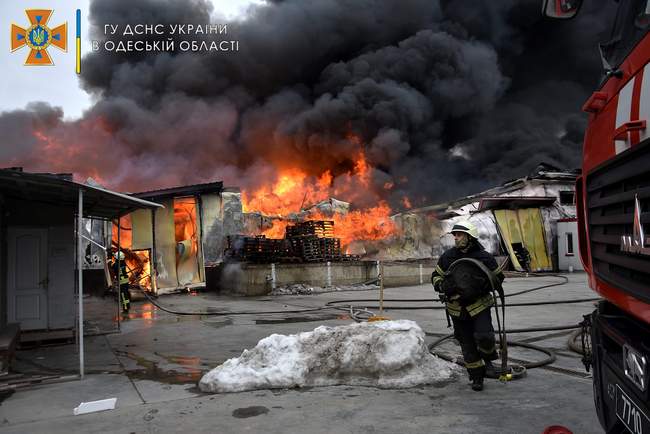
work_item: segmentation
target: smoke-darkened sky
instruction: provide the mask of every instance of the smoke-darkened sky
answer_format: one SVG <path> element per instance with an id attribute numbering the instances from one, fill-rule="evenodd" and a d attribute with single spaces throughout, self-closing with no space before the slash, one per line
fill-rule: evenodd
<path id="1" fill-rule="evenodd" d="M 444 201 L 527 174 L 541 161 L 565 168 L 578 167 L 586 118 L 579 108 L 598 84 L 602 71 L 596 44 L 608 38 L 614 2 L 586 1 L 578 18 L 563 23 L 540 17 L 541 0 L 399 0 L 284 0 L 253 7 L 245 20 L 229 24 L 227 38 L 239 40 L 239 51 L 204 53 L 91 53 L 83 59 L 82 85 L 96 101 L 80 120 L 64 121 L 62 109 L 38 101 L 24 109 L 0 113 L 0 167 L 21 166 L 30 171 L 73 172 L 80 181 L 91 175 L 113 189 L 137 191 L 216 180 L 247 189 L 259 186 L 280 169 L 297 167 L 316 177 L 330 169 L 334 185 L 349 181 L 348 173 L 361 150 L 372 169 L 367 203 L 355 196 L 360 207 L 382 198 L 398 209 L 406 195 L 414 206 Z M 91 2 L 90 19 L 98 39 L 106 24 L 208 23 L 213 10 L 208 0 L 96 0 Z"/>

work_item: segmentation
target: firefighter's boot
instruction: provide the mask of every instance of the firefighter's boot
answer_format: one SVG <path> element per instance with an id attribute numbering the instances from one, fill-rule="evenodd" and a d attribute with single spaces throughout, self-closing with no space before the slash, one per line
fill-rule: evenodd
<path id="1" fill-rule="evenodd" d="M 499 371 L 490 360 L 486 360 L 485 363 L 485 377 L 493 379 L 495 379 L 499 377 Z"/>
<path id="2" fill-rule="evenodd" d="M 474 368 L 469 368 L 468 371 L 469 376 L 472 383 L 471 386 L 473 391 L 479 391 L 483 390 L 484 379 L 485 375 L 485 366 L 482 366 Z"/>
<path id="3" fill-rule="evenodd" d="M 482 391 L 484 387 L 484 378 L 482 377 L 474 377 L 472 380 L 471 388 L 475 391 Z"/>

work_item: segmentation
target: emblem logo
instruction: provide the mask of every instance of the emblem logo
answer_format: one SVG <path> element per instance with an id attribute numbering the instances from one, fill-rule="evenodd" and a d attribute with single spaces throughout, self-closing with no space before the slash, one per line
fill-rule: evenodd
<path id="1" fill-rule="evenodd" d="M 52 29 L 48 25 L 48 21 L 54 11 L 45 9 L 29 9 L 25 11 L 31 25 L 25 29 L 13 23 L 11 27 L 11 51 L 13 52 L 25 46 L 29 47 L 30 51 L 24 65 L 52 65 L 54 64 L 47 50 L 49 46 L 54 46 L 65 52 L 67 51 L 67 22 L 64 23 Z"/>
<path id="2" fill-rule="evenodd" d="M 635 204 L 633 226 L 633 235 L 631 236 L 627 235 L 621 236 L 620 251 L 630 253 L 646 255 L 650 255 L 650 240 L 646 239 L 641 221 L 641 207 L 637 195 L 635 195 Z"/>

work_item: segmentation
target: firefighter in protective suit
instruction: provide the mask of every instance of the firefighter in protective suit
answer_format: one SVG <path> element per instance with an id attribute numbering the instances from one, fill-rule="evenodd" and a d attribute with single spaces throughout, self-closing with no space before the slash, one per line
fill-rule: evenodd
<path id="1" fill-rule="evenodd" d="M 125 254 L 121 251 L 114 253 L 113 273 L 119 281 L 119 297 L 123 312 L 128 312 L 130 308 L 130 302 L 131 302 L 129 290 L 129 280 L 126 263 L 125 262 Z M 119 260 L 119 271 L 118 268 L 118 258 Z"/>
<path id="2" fill-rule="evenodd" d="M 449 249 L 442 254 L 432 275 L 432 283 L 439 296 L 440 300 L 446 303 L 447 317 L 452 319 L 454 330 L 454 336 L 460 344 L 466 368 L 468 372 L 472 389 L 476 391 L 482 391 L 485 376 L 495 377 L 496 373 L 492 361 L 498 358 L 490 308 L 494 303 L 494 298 L 489 288 L 485 287 L 476 288 L 461 295 L 454 285 L 453 279 L 445 278 L 445 273 L 456 260 L 463 258 L 471 258 L 479 261 L 492 271 L 496 270 L 498 280 L 503 281 L 504 276 L 498 268 L 496 261 L 492 255 L 484 249 L 478 240 L 478 231 L 474 224 L 467 221 L 462 221 L 455 224 L 450 231 L 455 241 L 455 247 Z"/>

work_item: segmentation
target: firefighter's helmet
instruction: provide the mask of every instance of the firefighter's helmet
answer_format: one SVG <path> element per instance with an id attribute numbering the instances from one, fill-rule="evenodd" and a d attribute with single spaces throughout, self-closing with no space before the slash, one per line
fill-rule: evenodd
<path id="1" fill-rule="evenodd" d="M 115 252 L 113 256 L 117 259 L 122 260 L 126 259 L 125 258 L 125 254 L 121 251 L 117 252 Z"/>
<path id="2" fill-rule="evenodd" d="M 477 227 L 472 223 L 468 221 L 460 221 L 455 223 L 449 233 L 460 232 L 466 233 L 470 236 L 476 239 L 479 239 L 478 231 Z"/>

